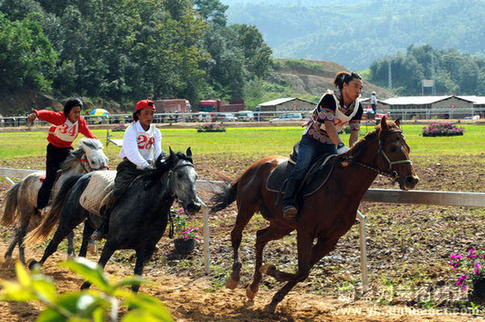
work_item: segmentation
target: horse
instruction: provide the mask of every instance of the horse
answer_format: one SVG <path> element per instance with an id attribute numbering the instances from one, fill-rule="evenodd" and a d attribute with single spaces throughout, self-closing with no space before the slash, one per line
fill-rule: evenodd
<path id="1" fill-rule="evenodd" d="M 18 223 L 14 238 L 5 254 L 5 259 L 10 259 L 15 246 L 18 244 L 19 248 L 19 257 L 22 263 L 25 264 L 25 260 L 23 240 L 27 232 L 38 226 L 42 218 L 40 213 L 36 209 L 38 193 L 40 189 L 44 175 L 42 172 L 35 172 L 16 183 L 9 189 L 6 195 L 5 208 L 0 223 L 5 226 L 9 226 L 15 223 Z M 102 143 L 96 139 L 84 138 L 80 140 L 77 150 L 71 152 L 61 166 L 60 174 L 52 190 L 51 197 L 54 198 L 62 185 L 67 179 L 75 174 L 90 172 L 94 170 L 103 170 L 108 168 L 108 157 L 104 154 Z M 73 236 L 72 234 L 68 236 L 68 256 L 74 256 Z"/>
<path id="2" fill-rule="evenodd" d="M 305 195 L 296 220 L 288 220 L 283 217 L 281 203 L 274 202 L 279 198 L 277 192 L 267 190 L 266 184 L 268 177 L 276 166 L 288 159 L 277 156 L 269 156 L 255 162 L 238 178 L 224 187 L 222 191 L 214 195 L 211 211 L 216 212 L 223 209 L 236 200 L 238 210 L 235 224 L 231 233 L 231 239 L 233 251 L 233 260 L 232 271 L 226 282 L 226 288 L 235 289 L 240 279 L 241 264 L 238 251 L 242 237 L 242 232 L 256 211 L 260 212 L 265 219 L 269 221 L 269 226 L 256 232 L 256 255 L 253 281 L 246 287 L 246 295 L 251 300 L 255 297 L 264 273 L 279 281 L 286 283 L 273 297 L 270 303 L 265 306 L 265 311 L 274 312 L 277 305 L 296 284 L 306 279 L 312 267 L 322 258 L 334 249 L 340 237 L 348 231 L 356 220 L 356 213 L 362 198 L 378 174 L 388 175 L 398 181 L 401 189 L 405 190 L 414 188 L 419 179 L 415 173 L 409 156 L 410 148 L 406 143 L 400 127 L 400 119 L 393 122 L 383 118 L 378 126 L 358 142 L 346 153 L 336 156 L 334 168 L 326 183 L 317 188 L 312 194 Z M 277 270 L 273 264 L 263 264 L 263 249 L 269 241 L 281 239 L 295 229 L 297 233 L 298 268 L 294 274 Z"/>
<path id="3" fill-rule="evenodd" d="M 156 161 L 154 169 L 147 169 L 132 182 L 125 193 L 115 202 L 110 211 L 108 235 L 98 263 L 103 268 L 114 252 L 119 249 L 134 249 L 136 253 L 136 262 L 134 271 L 135 275 L 141 275 L 145 264 L 151 257 L 158 243 L 165 231 L 171 206 L 176 198 L 181 203 L 187 214 L 194 214 L 200 210 L 201 204 L 196 192 L 195 187 L 197 176 L 192 159 L 192 154 L 190 148 L 184 154 L 180 152 L 175 153 L 170 149 L 170 155 L 164 160 L 161 155 Z M 80 178 L 70 189 L 63 186 L 56 199 L 49 215 L 59 218 L 59 225 L 39 262 L 33 261 L 29 264 L 29 269 L 38 264 L 42 265 L 49 256 L 55 252 L 60 241 L 80 223 L 85 219 L 88 213 L 80 204 L 79 200 L 92 175 L 86 174 Z M 43 222 L 36 233 L 38 237 L 47 236 L 57 221 L 55 218 Z M 86 281 L 81 288 L 87 288 L 91 285 Z M 138 291 L 139 285 L 132 286 L 133 291 Z M 65 182 L 68 187 L 70 182 Z"/>

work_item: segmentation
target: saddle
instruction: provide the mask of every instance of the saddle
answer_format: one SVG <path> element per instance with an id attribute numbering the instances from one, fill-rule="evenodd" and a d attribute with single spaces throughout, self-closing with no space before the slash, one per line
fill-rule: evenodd
<path id="1" fill-rule="evenodd" d="M 318 157 L 311 166 L 297 190 L 297 196 L 301 196 L 303 198 L 311 195 L 327 182 L 335 166 L 336 154 L 325 154 Z M 296 143 L 290 156 L 289 160 L 282 162 L 275 167 L 271 172 L 266 182 L 266 189 L 273 192 L 284 194 L 284 192 L 288 177 L 291 170 L 296 163 L 299 145 L 300 142 Z"/>
<path id="2" fill-rule="evenodd" d="M 100 211 L 103 206 L 111 199 L 112 190 L 114 185 L 114 180 L 116 176 L 116 171 L 113 170 L 109 171 L 96 171 L 92 172 L 91 178 L 88 184 L 80 197 L 79 202 L 81 206 L 92 214 L 100 216 Z"/>

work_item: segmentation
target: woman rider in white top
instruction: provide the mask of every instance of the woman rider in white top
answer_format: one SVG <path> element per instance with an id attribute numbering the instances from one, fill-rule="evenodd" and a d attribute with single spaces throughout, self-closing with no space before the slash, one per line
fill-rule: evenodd
<path id="1" fill-rule="evenodd" d="M 139 101 L 136 105 L 136 110 L 133 114 L 134 121 L 126 130 L 123 139 L 123 146 L 119 156 L 124 160 L 118 166 L 113 191 L 113 196 L 105 212 L 102 224 L 93 234 L 92 238 L 99 241 L 107 232 L 109 224 L 109 210 L 113 207 L 115 203 L 124 193 L 127 189 L 129 185 L 136 177 L 142 173 L 143 169 L 150 167 L 162 152 L 161 143 L 162 138 L 159 130 L 152 124 L 156 107 L 151 100 L 146 99 Z"/>

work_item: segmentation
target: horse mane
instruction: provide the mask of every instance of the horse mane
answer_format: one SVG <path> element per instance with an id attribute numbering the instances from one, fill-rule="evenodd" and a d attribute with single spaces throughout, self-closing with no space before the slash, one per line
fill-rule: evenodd
<path id="1" fill-rule="evenodd" d="M 73 167 L 74 163 L 78 161 L 82 156 L 85 152 L 85 149 L 94 150 L 103 149 L 102 142 L 97 139 L 88 138 L 84 138 L 80 140 L 77 150 L 71 152 L 67 157 L 63 163 L 62 163 L 60 168 L 62 171 L 66 171 Z"/>
<path id="2" fill-rule="evenodd" d="M 66 171 L 73 167 L 74 163 L 78 161 L 78 159 L 80 159 L 84 153 L 84 151 L 80 146 L 77 150 L 70 152 L 70 153 L 65 160 L 61 165 L 60 169 L 63 171 Z"/>
<path id="3" fill-rule="evenodd" d="M 380 139 L 380 136 L 385 133 L 381 130 L 381 126 L 380 124 L 376 126 L 375 130 L 372 131 L 368 133 L 352 147 L 353 148 L 349 151 L 350 157 L 354 159 L 359 157 L 362 153 L 364 153 L 367 148 L 369 142 L 376 139 Z M 389 130 L 398 128 L 398 125 L 391 121 L 387 121 L 388 128 Z"/>
<path id="4" fill-rule="evenodd" d="M 142 175 L 144 179 L 152 182 L 155 181 L 162 176 L 165 172 L 169 170 L 175 166 L 178 160 L 184 160 L 190 162 L 192 165 L 193 161 L 192 158 L 188 156 L 181 152 L 175 153 L 171 152 L 168 157 L 163 153 L 158 157 L 154 164 L 154 168 L 145 168 Z"/>

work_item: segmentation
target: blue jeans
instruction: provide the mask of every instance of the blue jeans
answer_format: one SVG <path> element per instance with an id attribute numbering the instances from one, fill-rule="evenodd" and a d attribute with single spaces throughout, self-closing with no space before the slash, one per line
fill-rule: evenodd
<path id="1" fill-rule="evenodd" d="M 295 165 L 292 169 L 289 175 L 285 190 L 285 194 L 282 201 L 283 207 L 291 205 L 295 206 L 295 193 L 305 176 L 311 165 L 319 156 L 325 153 L 337 154 L 337 150 L 335 144 L 324 144 L 306 135 L 301 138 L 298 154 L 297 161 Z"/>

